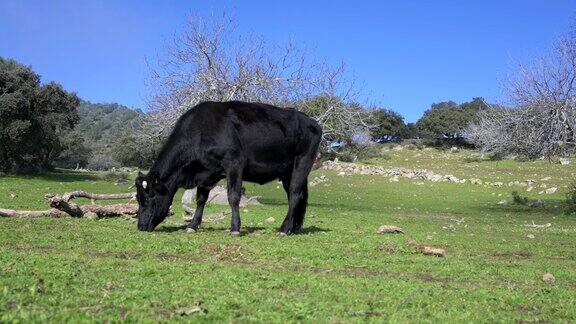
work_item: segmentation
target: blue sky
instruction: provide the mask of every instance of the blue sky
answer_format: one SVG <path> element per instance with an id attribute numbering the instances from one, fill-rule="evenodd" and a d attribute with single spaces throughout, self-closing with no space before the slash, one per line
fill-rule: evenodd
<path id="1" fill-rule="evenodd" d="M 515 62 L 525 62 L 549 49 L 551 44 L 576 22 L 576 0 L 531 1 L 325 1 L 38 1 L 0 0 L 0 56 L 12 58 L 33 68 L 47 81 L 52 80 L 61 83 L 68 90 L 76 92 L 83 98 L 95 102 L 116 102 L 132 107 L 145 109 L 145 100 L 148 90 L 144 83 L 147 70 L 145 60 L 161 53 L 163 44 L 182 28 L 189 13 L 208 15 L 224 11 L 234 14 L 241 31 L 256 33 L 273 42 L 282 42 L 290 39 L 306 45 L 315 56 L 334 63 L 344 61 L 362 83 L 367 98 L 404 115 L 408 121 L 416 121 L 432 102 L 451 100 L 462 102 L 480 95 L 494 102 L 501 98 L 500 85 Z"/>

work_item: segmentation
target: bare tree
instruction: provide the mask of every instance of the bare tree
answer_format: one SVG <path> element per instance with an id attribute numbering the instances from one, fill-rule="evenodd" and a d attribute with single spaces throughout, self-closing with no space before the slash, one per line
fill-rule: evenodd
<path id="1" fill-rule="evenodd" d="M 317 120 L 324 127 L 325 141 L 338 138 L 350 138 L 353 132 L 363 132 L 372 126 L 368 115 L 354 105 L 358 94 L 354 79 L 348 78 L 344 64 L 334 67 L 325 64 L 310 61 L 305 50 L 289 42 L 281 46 L 269 44 L 260 37 L 253 35 L 240 35 L 233 20 L 226 14 L 207 21 L 197 16 L 190 16 L 186 29 L 168 44 L 165 55 L 159 58 L 155 64 L 150 64 L 151 68 L 150 87 L 153 91 L 149 101 L 149 114 L 141 138 L 150 143 L 157 143 L 159 138 L 165 137 L 179 116 L 191 107 L 203 101 L 219 101 L 238 100 L 267 103 L 283 106 L 295 106 Z M 313 100 L 320 97 L 328 100 Z"/>
<path id="2" fill-rule="evenodd" d="M 521 65 L 512 75 L 505 89 L 516 108 L 512 109 L 493 107 L 479 113 L 479 122 L 470 126 L 467 132 L 469 140 L 485 152 L 498 155 L 517 154 L 532 158 L 571 155 L 576 151 L 576 91 L 575 87 L 576 73 L 576 39 L 572 33 L 559 41 L 551 54 L 540 59 L 534 64 L 529 66 Z"/>

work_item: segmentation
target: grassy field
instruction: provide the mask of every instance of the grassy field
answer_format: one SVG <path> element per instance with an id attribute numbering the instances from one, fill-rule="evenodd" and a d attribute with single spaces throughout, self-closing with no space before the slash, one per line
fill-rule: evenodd
<path id="1" fill-rule="evenodd" d="M 576 322 L 576 215 L 565 215 L 562 210 L 567 186 L 576 176 L 575 163 L 563 166 L 545 161 L 528 162 L 488 161 L 469 151 L 407 150 L 386 151 L 385 156 L 371 159 L 367 163 L 395 167 L 424 168 L 438 173 L 493 181 L 538 180 L 538 185 L 557 186 L 555 194 L 539 194 L 541 187 L 526 193 L 525 188 L 498 187 L 442 182 L 422 182 L 406 179 L 391 183 L 386 177 L 365 175 L 341 176 L 333 172 L 317 170 L 311 176 L 327 175 L 328 181 L 311 188 L 304 234 L 279 238 L 275 233 L 285 214 L 287 206 L 283 189 L 276 182 L 263 186 L 246 184 L 248 194 L 261 196 L 262 206 L 242 209 L 243 235 L 239 237 L 228 236 L 229 218 L 215 223 L 204 223 L 202 231 L 192 234 L 184 233 L 179 191 L 174 205 L 175 215 L 152 233 L 138 232 L 134 222 L 120 219 L 0 219 L 0 322 L 61 321 L 119 321 L 358 322 L 490 322 L 535 321 Z M 126 192 L 130 184 L 116 185 L 90 173 L 61 172 L 35 177 L 0 177 L 0 208 L 45 209 L 43 194 L 82 189 L 97 192 Z M 532 199 L 543 198 L 545 207 L 533 208 L 512 203 L 498 204 L 502 200 L 510 201 L 513 189 Z M 417 253 L 409 244 L 410 240 L 447 249 L 444 259 Z M 383 224 L 403 227 L 405 234 L 377 234 L 377 228 Z M 556 282 L 546 283 L 541 277 L 546 273 L 553 273 Z M 206 214 L 224 210 L 227 206 L 209 206 Z M 524 225 L 552 223 L 549 228 L 535 229 Z"/>

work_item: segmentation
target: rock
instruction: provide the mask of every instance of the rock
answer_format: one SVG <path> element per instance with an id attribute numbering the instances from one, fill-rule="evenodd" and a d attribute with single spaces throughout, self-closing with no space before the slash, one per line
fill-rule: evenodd
<path id="1" fill-rule="evenodd" d="M 533 234 L 529 234 L 528 233 L 527 238 L 531 239 L 535 239 L 535 236 Z"/>
<path id="2" fill-rule="evenodd" d="M 187 308 L 182 308 L 178 309 L 173 313 L 176 315 L 182 316 L 199 315 L 204 315 L 208 312 L 203 308 L 199 305 L 191 307 Z"/>
<path id="3" fill-rule="evenodd" d="M 312 187 L 324 182 L 326 182 L 328 180 L 325 175 L 321 175 L 320 177 L 316 177 L 308 184 Z"/>
<path id="4" fill-rule="evenodd" d="M 452 175 L 446 175 L 444 178 L 445 180 L 456 183 L 459 183 L 459 179 L 456 177 Z"/>
<path id="5" fill-rule="evenodd" d="M 502 187 L 503 185 L 503 183 L 501 182 L 494 182 L 490 185 L 497 187 Z"/>
<path id="6" fill-rule="evenodd" d="M 183 205 L 190 205 L 195 201 L 196 195 L 196 190 L 194 189 L 190 189 L 192 190 L 185 190 L 181 201 Z"/>
<path id="7" fill-rule="evenodd" d="M 379 227 L 378 232 L 379 234 L 392 233 L 403 233 L 403 231 L 400 227 L 389 225 L 383 225 Z"/>
<path id="8" fill-rule="evenodd" d="M 437 182 L 441 181 L 443 177 L 440 175 L 432 175 L 427 179 L 433 182 Z"/>
<path id="9" fill-rule="evenodd" d="M 535 224 L 533 221 L 532 224 L 525 224 L 524 226 L 532 228 L 540 229 L 541 228 L 547 228 L 552 226 L 552 224 L 551 223 L 541 224 Z"/>
<path id="10" fill-rule="evenodd" d="M 227 189 L 221 186 L 215 186 L 210 192 L 207 203 L 208 204 L 228 205 Z M 192 189 L 189 189 L 184 192 L 182 199 L 182 205 L 190 205 L 194 203 L 196 199 L 196 188 Z M 259 197 L 249 197 L 242 195 L 240 202 L 240 207 L 244 207 L 250 205 L 261 205 L 257 199 Z"/>
<path id="11" fill-rule="evenodd" d="M 542 181 L 547 181 L 551 179 L 551 177 L 547 176 L 549 177 L 545 177 L 540 180 Z"/>
<path id="12" fill-rule="evenodd" d="M 533 208 L 543 207 L 545 204 L 544 200 L 540 199 L 537 199 L 537 200 L 529 204 L 529 207 L 535 207 Z"/>
<path id="13" fill-rule="evenodd" d="M 389 181 L 392 182 L 397 182 L 399 181 L 398 176 L 394 176 L 390 178 Z"/>
<path id="14" fill-rule="evenodd" d="M 506 200 L 502 200 L 498 202 L 498 205 L 508 205 L 508 201 Z"/>
<path id="15" fill-rule="evenodd" d="M 557 190 L 557 188 L 556 187 L 552 187 L 545 190 L 546 195 L 547 194 L 552 194 L 556 192 Z"/>
<path id="16" fill-rule="evenodd" d="M 275 218 L 274 217 L 270 217 L 265 220 L 267 223 L 273 223 L 275 222 Z"/>
<path id="17" fill-rule="evenodd" d="M 555 282 L 555 278 L 553 274 L 549 273 L 545 273 L 542 278 L 543 281 L 547 283 L 553 283 Z"/>
<path id="18" fill-rule="evenodd" d="M 451 147 L 450 151 L 453 152 L 457 152 L 458 151 L 458 147 Z"/>
<path id="19" fill-rule="evenodd" d="M 571 161 L 569 159 L 565 158 L 560 158 L 559 161 L 560 164 L 563 165 L 569 165 Z"/>
<path id="20" fill-rule="evenodd" d="M 471 180 L 470 178 L 470 183 L 474 185 L 481 185 L 483 184 L 482 180 L 473 178 Z"/>
<path id="21" fill-rule="evenodd" d="M 93 220 L 98 218 L 98 215 L 96 213 L 88 211 L 89 212 L 84 213 L 83 218 L 84 218 L 88 219 Z"/>

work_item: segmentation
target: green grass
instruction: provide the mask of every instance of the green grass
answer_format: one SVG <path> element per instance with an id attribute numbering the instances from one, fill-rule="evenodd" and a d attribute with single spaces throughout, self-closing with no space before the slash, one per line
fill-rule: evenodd
<path id="1" fill-rule="evenodd" d="M 152 233 L 138 232 L 134 222 L 118 219 L 0 219 L 0 322 L 61 321 L 168 321 L 359 322 L 488 322 L 535 321 L 574 322 L 576 318 L 576 217 L 562 213 L 565 187 L 576 171 L 573 165 L 559 166 L 543 161 L 533 162 L 493 161 L 465 162 L 471 152 L 409 151 L 390 151 L 391 159 L 373 159 L 368 162 L 382 165 L 426 168 L 439 173 L 497 181 L 521 180 L 551 176 L 550 182 L 560 188 L 557 193 L 549 195 L 520 191 L 531 199 L 542 198 L 547 202 L 544 208 L 497 204 L 502 198 L 512 202 L 510 192 L 519 188 L 499 188 L 447 183 L 418 182 L 406 179 L 395 182 L 376 176 L 339 176 L 333 172 L 315 171 L 311 177 L 326 174 L 328 181 L 310 189 L 310 202 L 303 235 L 278 237 L 275 233 L 286 212 L 285 193 L 276 182 L 263 186 L 246 184 L 248 194 L 262 196 L 263 206 L 242 209 L 243 237 L 228 236 L 229 218 L 216 223 L 204 223 L 201 232 L 188 234 L 182 230 L 183 218 L 179 203 L 174 204 L 175 215 Z M 0 177 L 0 208 L 45 209 L 43 194 L 82 189 L 98 192 L 126 192 L 130 184 L 116 185 L 89 173 L 61 172 L 39 177 Z M 446 257 L 440 258 L 423 255 L 409 248 L 408 240 L 447 249 Z M 376 234 L 381 224 L 398 225 L 406 234 Z M 199 304 L 205 312 L 180 316 L 179 309 L 190 309 Z M 551 272 L 557 279 L 553 284 L 542 282 L 542 274 Z M 553 223 L 549 228 L 534 230 L 523 225 Z M 226 206 L 210 206 L 205 213 L 225 210 Z M 275 223 L 266 222 L 272 216 Z"/>

